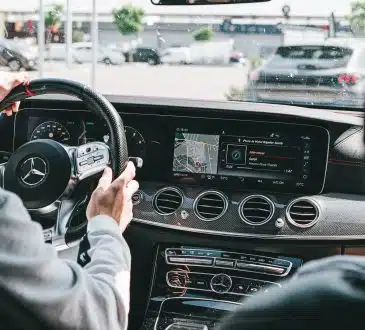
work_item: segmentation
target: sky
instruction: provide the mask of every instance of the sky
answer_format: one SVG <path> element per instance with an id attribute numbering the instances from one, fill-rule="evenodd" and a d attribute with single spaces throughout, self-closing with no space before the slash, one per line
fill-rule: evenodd
<path id="1" fill-rule="evenodd" d="M 198 14 L 202 15 L 207 14 L 234 15 L 281 15 L 281 8 L 286 4 L 291 6 L 291 15 L 320 16 L 329 16 L 332 10 L 338 16 L 344 16 L 350 13 L 350 5 L 355 0 L 272 0 L 268 3 L 240 4 L 233 5 L 187 6 L 155 6 L 148 0 L 97 0 L 97 11 L 105 13 L 111 12 L 112 8 L 117 8 L 129 3 L 144 8 L 147 14 L 168 13 Z M 13 0 L 15 1 L 0 0 L 0 11 L 19 11 L 23 10 L 30 11 L 36 11 L 39 7 L 40 0 Z M 71 0 L 71 5 L 74 12 L 91 12 L 92 4 L 92 0 Z M 66 0 L 43 0 L 44 3 L 50 5 L 56 3 L 66 3 Z"/>

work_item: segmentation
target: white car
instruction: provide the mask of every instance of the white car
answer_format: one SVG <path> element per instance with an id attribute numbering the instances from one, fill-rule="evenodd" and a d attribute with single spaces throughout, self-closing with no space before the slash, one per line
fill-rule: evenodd
<path id="1" fill-rule="evenodd" d="M 102 62 L 109 65 L 119 65 L 125 63 L 125 58 L 121 49 L 114 47 L 100 46 L 99 44 L 98 50 L 99 54 L 98 55 L 98 62 Z M 75 62 L 80 63 L 87 63 L 92 61 L 92 42 L 83 42 L 79 43 L 73 43 L 73 57 Z"/>
<path id="2" fill-rule="evenodd" d="M 161 54 L 161 62 L 165 64 L 190 64 L 191 62 L 190 49 L 189 47 L 171 47 L 173 48 L 168 48 L 164 50 Z"/>

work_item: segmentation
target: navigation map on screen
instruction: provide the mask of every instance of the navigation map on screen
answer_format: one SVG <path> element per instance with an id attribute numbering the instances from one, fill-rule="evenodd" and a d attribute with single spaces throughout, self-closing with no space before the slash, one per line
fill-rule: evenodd
<path id="1" fill-rule="evenodd" d="M 175 172 L 182 172 L 212 174 L 216 174 L 218 165 L 219 135 L 194 134 L 192 133 L 177 132 L 175 136 L 173 170 Z"/>

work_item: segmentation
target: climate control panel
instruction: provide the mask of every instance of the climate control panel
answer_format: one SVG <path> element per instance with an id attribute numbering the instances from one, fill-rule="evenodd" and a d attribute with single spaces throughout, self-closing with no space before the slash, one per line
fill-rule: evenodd
<path id="1" fill-rule="evenodd" d="M 172 265 L 181 265 L 192 266 L 209 267 L 256 273 L 282 277 L 287 276 L 291 270 L 293 264 L 291 261 L 283 259 L 251 254 L 222 251 L 210 249 L 182 248 L 168 248 L 165 253 L 166 259 L 166 263 Z"/>
<path id="2" fill-rule="evenodd" d="M 280 287 L 280 284 L 273 282 L 242 277 L 233 276 L 223 273 L 214 274 L 214 273 L 204 273 L 184 271 L 185 270 L 172 270 L 167 273 L 166 278 L 167 283 L 170 287 L 180 289 L 186 289 L 209 292 L 219 294 L 226 294 L 240 296 L 252 295 L 258 292 L 266 292 L 274 287 Z"/>

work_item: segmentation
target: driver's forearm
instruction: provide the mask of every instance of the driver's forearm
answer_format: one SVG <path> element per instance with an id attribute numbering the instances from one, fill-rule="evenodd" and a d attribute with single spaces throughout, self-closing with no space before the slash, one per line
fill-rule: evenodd
<path id="1" fill-rule="evenodd" d="M 54 249 L 43 242 L 43 233 L 40 225 L 32 222 L 21 201 L 17 196 L 0 189 L 0 284 L 13 294 L 18 297 L 20 301 L 41 317 L 50 322 L 54 328 L 71 329 L 126 329 L 129 299 L 129 276 L 130 258 L 129 251 L 117 225 L 107 218 L 104 227 L 100 218 L 90 225 L 88 238 L 90 243 L 88 254 L 91 259 L 89 263 L 83 268 L 75 262 L 59 259 Z M 119 280 L 123 284 L 123 288 L 119 287 Z"/>

